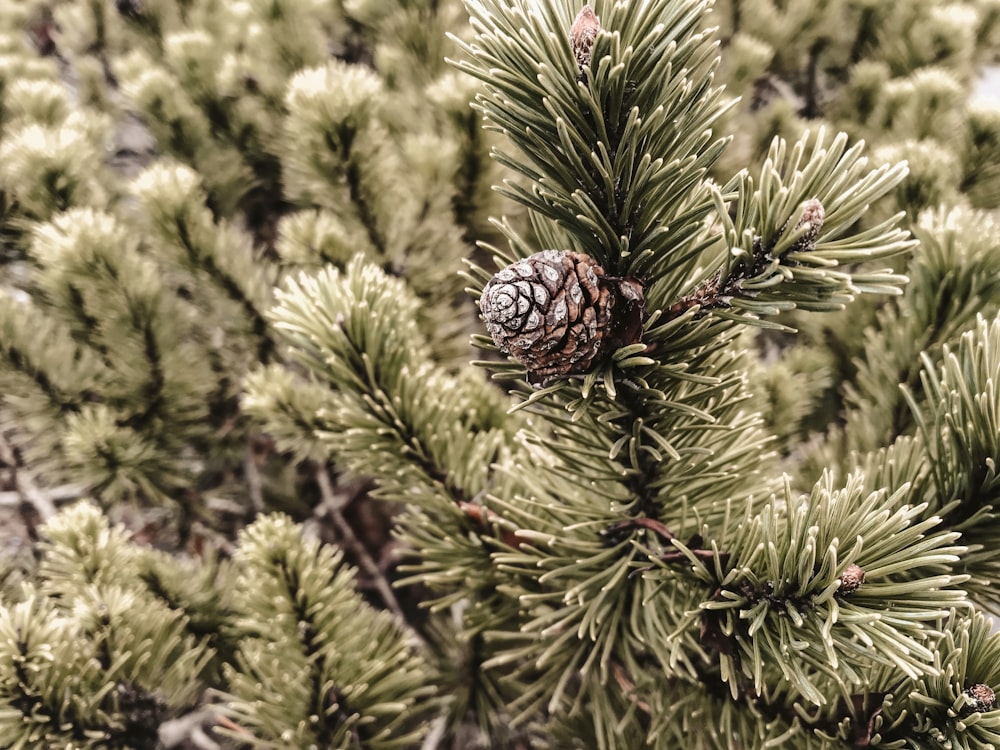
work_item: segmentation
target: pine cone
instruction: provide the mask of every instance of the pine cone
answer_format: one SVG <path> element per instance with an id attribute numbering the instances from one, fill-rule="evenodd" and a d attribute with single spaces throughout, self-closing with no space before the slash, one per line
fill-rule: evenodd
<path id="1" fill-rule="evenodd" d="M 633 279 L 619 279 L 606 276 L 603 269 L 587 255 L 571 251 L 546 250 L 519 261 L 498 272 L 484 288 L 480 302 L 487 329 L 502 352 L 511 355 L 526 367 L 530 383 L 542 383 L 571 374 L 586 372 L 608 352 L 615 348 L 637 342 L 641 336 L 643 297 L 641 283 Z"/>

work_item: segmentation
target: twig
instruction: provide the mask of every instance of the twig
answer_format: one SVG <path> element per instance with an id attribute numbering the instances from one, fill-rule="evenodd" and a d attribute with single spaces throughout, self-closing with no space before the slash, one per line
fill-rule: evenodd
<path id="1" fill-rule="evenodd" d="M 9 466 L 12 480 L 16 491 L 24 501 L 33 507 L 43 522 L 48 520 L 56 515 L 57 509 L 50 495 L 40 490 L 29 475 L 21 470 L 23 466 L 18 459 L 13 447 L 5 435 L 0 434 L 0 460 Z"/>
<path id="2" fill-rule="evenodd" d="M 321 494 L 323 507 L 342 537 L 342 542 L 354 555 L 359 565 L 371 578 L 375 587 L 389 610 L 393 612 L 402 622 L 407 623 L 406 616 L 388 581 L 375 561 L 367 551 L 342 513 L 343 502 L 338 501 L 325 466 L 321 464 L 316 466 L 314 475 Z M 425 641 L 414 628 L 410 628 L 413 638 L 423 645 Z"/>
<path id="3" fill-rule="evenodd" d="M 244 472 L 248 493 L 253 510 L 258 514 L 264 511 L 264 504 L 262 483 L 258 467 L 252 442 L 248 441 L 246 447 L 244 461 Z"/>
<path id="4" fill-rule="evenodd" d="M 663 540 L 669 542 L 675 538 L 674 534 L 660 521 L 656 519 L 647 517 L 637 517 L 635 518 L 629 518 L 612 524 L 602 532 L 600 532 L 602 536 L 615 538 L 639 528 L 645 529 L 653 532 Z"/>
<path id="5" fill-rule="evenodd" d="M 322 496 L 321 502 L 314 511 L 314 515 L 318 517 L 330 513 L 336 513 L 341 514 L 354 499 L 353 494 L 343 493 L 339 496 L 333 489 L 329 476 L 323 464 L 317 462 L 314 473 Z"/>
<path id="6" fill-rule="evenodd" d="M 612 662 L 612 668 L 613 676 L 627 699 L 631 700 L 639 709 L 651 716 L 652 711 L 648 703 L 640 699 L 635 693 L 635 685 L 628 675 L 624 667 L 616 662 Z"/>
<path id="7" fill-rule="evenodd" d="M 440 746 L 440 744 L 444 737 L 447 728 L 448 718 L 446 715 L 440 715 L 432 722 L 430 730 L 421 746 L 420 750 L 437 750 Z"/>
<path id="8" fill-rule="evenodd" d="M 38 490 L 50 502 L 57 506 L 63 505 L 86 496 L 85 489 L 78 485 L 67 484 L 44 491 Z M 0 491 L 0 506 L 7 507 L 12 507 L 26 501 L 20 492 L 13 490 L 11 491 Z"/>
<path id="9" fill-rule="evenodd" d="M 203 730 L 204 725 L 221 723 L 219 713 L 213 706 L 206 706 L 176 718 L 162 723 L 158 730 L 158 739 L 165 748 L 192 747 L 198 750 L 220 750 L 220 745 L 210 738 Z"/>

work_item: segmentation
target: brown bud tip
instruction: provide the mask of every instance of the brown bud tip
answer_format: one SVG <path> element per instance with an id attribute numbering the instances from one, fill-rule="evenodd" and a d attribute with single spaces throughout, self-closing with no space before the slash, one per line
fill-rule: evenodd
<path id="1" fill-rule="evenodd" d="M 825 210 L 823 205 L 816 197 L 803 202 L 801 216 L 796 225 L 796 229 L 806 228 L 805 232 L 796 244 L 796 249 L 809 249 L 813 247 L 823 227 L 825 216 Z"/>
<path id="2" fill-rule="evenodd" d="M 522 543 L 516 531 L 500 525 L 500 517 L 494 512 L 473 503 L 463 501 L 458 504 L 459 509 L 466 515 L 481 532 L 485 532 L 492 526 L 499 526 L 500 539 L 509 546 L 516 548 Z"/>
<path id="3" fill-rule="evenodd" d="M 575 18 L 570 30 L 570 40 L 576 60 L 581 70 L 586 66 L 590 66 L 592 48 L 600 27 L 599 19 L 589 5 L 585 5 Z"/>
<path id="4" fill-rule="evenodd" d="M 850 564 L 844 571 L 840 578 L 841 582 L 838 591 L 841 595 L 849 595 L 856 591 L 864 582 L 865 572 L 861 567 L 855 564 Z"/>
<path id="5" fill-rule="evenodd" d="M 985 684 L 980 683 L 971 686 L 963 691 L 963 694 L 966 698 L 966 710 L 970 713 L 981 713 L 990 711 L 996 708 L 996 696 L 994 690 Z"/>

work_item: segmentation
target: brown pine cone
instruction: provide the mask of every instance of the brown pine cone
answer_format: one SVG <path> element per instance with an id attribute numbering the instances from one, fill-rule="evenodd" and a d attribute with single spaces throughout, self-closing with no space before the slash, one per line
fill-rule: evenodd
<path id="1" fill-rule="evenodd" d="M 618 347 L 638 342 L 641 336 L 643 297 L 641 283 L 633 279 L 619 279 L 606 276 L 603 269 L 587 255 L 571 251 L 546 250 L 519 261 L 499 271 L 484 288 L 480 302 L 487 329 L 501 351 L 512 356 L 526 367 L 530 383 L 542 383 L 567 375 L 586 372 L 608 352 Z"/>

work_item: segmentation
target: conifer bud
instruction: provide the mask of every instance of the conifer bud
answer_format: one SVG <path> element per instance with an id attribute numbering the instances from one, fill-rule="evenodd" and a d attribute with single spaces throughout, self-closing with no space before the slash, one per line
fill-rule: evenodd
<path id="1" fill-rule="evenodd" d="M 587 372 L 612 348 L 636 343 L 640 339 L 644 299 L 642 285 L 637 280 L 612 278 L 588 255 L 571 251 L 546 250 L 516 262 L 498 272 L 483 289 L 480 306 L 488 331 L 501 351 L 511 355 L 525 366 L 531 383 L 544 382 L 571 374 Z"/>
<path id="2" fill-rule="evenodd" d="M 861 567 L 855 564 L 850 564 L 844 571 L 840 578 L 841 583 L 838 589 L 838 593 L 845 596 L 853 593 L 864 583 L 865 572 Z"/>
<path id="3" fill-rule="evenodd" d="M 592 47 L 600 28 L 599 18 L 595 15 L 590 5 L 585 5 L 577 15 L 570 29 L 570 38 L 573 52 L 581 72 L 585 66 L 589 66 L 591 62 Z"/>
<path id="4" fill-rule="evenodd" d="M 816 198 L 812 198 L 803 203 L 801 216 L 796 225 L 796 229 L 807 227 L 805 234 L 796 242 L 795 250 L 812 249 L 823 227 L 825 216 L 825 209 L 822 203 Z"/>
<path id="5" fill-rule="evenodd" d="M 990 711 L 996 708 L 996 696 L 994 690 L 986 684 L 978 683 L 964 690 L 963 695 L 967 698 L 966 709 L 967 713 L 982 713 Z"/>

